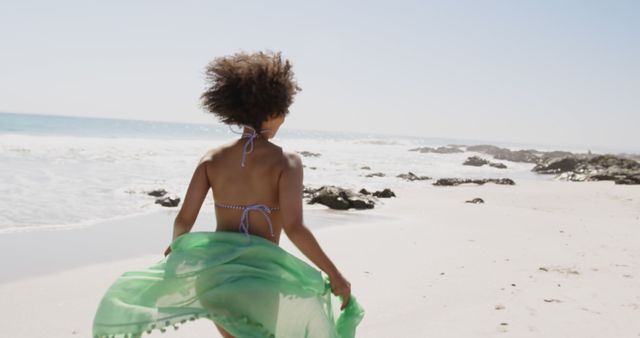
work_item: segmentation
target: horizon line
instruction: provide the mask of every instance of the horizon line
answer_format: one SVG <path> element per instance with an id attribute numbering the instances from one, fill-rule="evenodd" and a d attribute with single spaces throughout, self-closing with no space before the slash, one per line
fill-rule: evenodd
<path id="1" fill-rule="evenodd" d="M 304 132 L 329 133 L 354 133 L 366 136 L 374 135 L 379 136 L 422 139 L 426 140 L 433 139 L 456 141 L 468 141 L 479 142 L 481 143 L 472 145 L 493 145 L 488 142 L 516 145 L 522 145 L 524 150 L 532 148 L 524 148 L 536 145 L 549 148 L 585 148 L 586 150 L 602 148 L 616 148 L 615 154 L 621 154 L 640 155 L 640 150 L 634 150 L 629 153 L 629 150 L 621 151 L 619 146 L 614 147 L 610 146 L 594 145 L 590 146 L 578 144 L 567 144 L 561 145 L 536 142 L 519 142 L 504 140 L 475 139 L 444 136 L 428 136 L 408 134 L 399 134 L 384 132 L 368 132 L 353 130 L 339 130 L 341 131 L 332 130 L 312 129 L 292 127 L 287 127 L 288 130 Z M 0 113 L 20 115 L 27 115 L 61 117 L 110 120 L 116 120 L 138 122 L 151 122 L 168 123 L 190 125 L 216 125 L 223 126 L 227 124 L 212 119 L 212 122 L 189 122 L 173 120 L 116 117 L 98 116 L 85 116 L 51 113 L 15 112 L 0 110 Z M 603 154 L 612 154 L 613 150 L 608 151 L 602 151 Z M 594 154 L 599 152 L 592 151 Z"/>

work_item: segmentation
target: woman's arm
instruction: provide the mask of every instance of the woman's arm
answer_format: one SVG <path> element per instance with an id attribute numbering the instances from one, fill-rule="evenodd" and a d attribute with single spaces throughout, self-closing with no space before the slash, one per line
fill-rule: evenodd
<path id="1" fill-rule="evenodd" d="M 194 172 L 186 193 L 185 197 L 180 210 L 174 221 L 172 241 L 174 240 L 179 236 L 190 231 L 193 227 L 205 198 L 209 190 L 210 186 L 206 170 L 207 164 L 211 157 L 208 152 L 199 162 Z M 165 256 L 168 255 L 170 251 L 170 246 L 165 252 Z"/>
<path id="2" fill-rule="evenodd" d="M 350 292 L 350 284 L 341 274 L 319 245 L 315 237 L 309 229 L 303 224 L 302 209 L 303 173 L 303 168 L 301 158 L 296 154 L 289 154 L 287 164 L 280 177 L 279 182 L 279 203 L 283 221 L 282 226 L 285 232 L 297 248 L 319 268 L 329 276 L 333 293 L 342 296 L 343 300 L 342 309 L 346 306 L 349 300 Z"/>

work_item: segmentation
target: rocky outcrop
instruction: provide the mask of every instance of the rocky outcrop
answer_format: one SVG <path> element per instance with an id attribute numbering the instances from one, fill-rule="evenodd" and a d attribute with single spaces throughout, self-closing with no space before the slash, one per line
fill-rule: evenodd
<path id="1" fill-rule="evenodd" d="M 470 156 L 472 157 L 468 157 L 463 164 L 463 165 L 474 166 L 482 166 L 490 163 L 489 162 L 489 161 L 485 159 L 481 158 L 477 156 Z"/>
<path id="2" fill-rule="evenodd" d="M 459 148 L 464 147 L 468 151 L 472 151 L 482 153 L 493 156 L 495 159 L 512 161 L 513 162 L 518 162 L 540 164 L 555 159 L 570 157 L 578 157 L 593 158 L 599 156 L 608 156 L 640 162 L 640 154 L 623 153 L 613 154 L 595 154 L 590 151 L 586 153 L 574 153 L 567 151 L 542 151 L 534 149 L 512 150 L 492 145 L 485 144 L 468 146 L 464 145 L 449 144 L 448 147 L 452 147 Z M 422 152 L 432 152 L 426 147 L 422 147 L 425 148 Z M 411 151 L 419 151 L 423 148 L 416 148 Z"/>
<path id="3" fill-rule="evenodd" d="M 365 175 L 365 177 L 382 177 L 387 176 L 384 173 L 380 172 L 377 172 L 373 173 Z"/>
<path id="4" fill-rule="evenodd" d="M 383 189 L 385 190 L 379 191 L 374 191 L 372 195 L 376 197 L 383 198 L 387 198 L 396 197 L 395 193 L 388 188 Z"/>
<path id="5" fill-rule="evenodd" d="M 167 192 L 166 190 L 161 188 L 162 189 L 156 189 L 149 191 L 146 192 L 147 195 L 157 197 L 161 197 L 168 193 Z"/>
<path id="6" fill-rule="evenodd" d="M 616 184 L 624 184 L 631 185 L 640 184 L 640 177 L 639 173 L 634 175 L 628 175 L 617 177 L 614 178 L 615 185 Z"/>
<path id="7" fill-rule="evenodd" d="M 544 163 L 538 164 L 531 170 L 540 174 L 554 174 L 567 172 L 576 170 L 579 164 L 586 159 L 582 159 L 573 157 L 566 157 L 564 158 L 549 159 Z"/>
<path id="8" fill-rule="evenodd" d="M 410 149 L 408 150 L 411 151 L 416 151 L 422 153 L 432 153 L 445 154 L 460 153 L 464 151 L 456 147 L 445 147 L 441 146 L 436 148 L 430 147 L 428 147 L 424 146 L 426 147 L 421 147 Z"/>
<path id="9" fill-rule="evenodd" d="M 557 178 L 572 181 L 614 181 L 615 184 L 640 184 L 640 163 L 632 159 L 620 157 L 613 155 L 603 155 L 589 156 L 573 155 L 561 158 L 548 159 L 534 167 L 532 171 L 541 174 L 555 174 Z"/>
<path id="10" fill-rule="evenodd" d="M 303 199 L 307 199 L 311 198 L 317 189 L 313 188 L 308 188 L 310 187 L 303 186 Z"/>
<path id="11" fill-rule="evenodd" d="M 357 209 L 369 209 L 374 208 L 375 202 L 376 202 L 375 197 L 357 192 L 348 189 L 330 185 L 331 186 L 323 186 L 317 189 L 307 189 L 310 193 L 310 200 L 306 203 L 313 204 L 317 203 L 325 205 L 332 209 L 345 210 L 352 208 Z"/>
<path id="12" fill-rule="evenodd" d="M 404 179 L 409 181 L 424 180 L 430 180 L 431 178 L 432 177 L 424 176 L 419 176 L 411 172 L 407 172 L 409 173 L 403 173 L 396 176 L 396 177 Z"/>
<path id="13" fill-rule="evenodd" d="M 624 158 L 625 158 L 637 161 L 638 162 L 640 162 L 640 154 L 621 153 L 620 153 L 618 153 L 617 156 Z"/>
<path id="14" fill-rule="evenodd" d="M 482 185 L 488 182 L 491 182 L 496 184 L 507 185 L 515 185 L 514 181 L 508 178 L 488 178 L 480 179 L 458 178 L 442 178 L 434 182 L 433 185 L 440 186 L 456 186 L 461 184 L 472 183 Z"/>
<path id="15" fill-rule="evenodd" d="M 546 152 L 533 149 L 516 150 L 512 150 L 491 145 L 475 145 L 466 147 L 467 151 L 474 151 L 490 155 L 499 160 L 506 160 L 514 162 L 531 163 L 537 164 L 547 159 L 558 158 L 573 155 L 573 153 L 565 151 L 550 151 Z"/>
<path id="16" fill-rule="evenodd" d="M 463 164 L 463 165 L 476 166 L 480 166 L 487 165 L 498 168 L 503 169 L 508 167 L 502 163 L 492 162 L 477 156 L 472 156 L 467 158 Z"/>
<path id="17" fill-rule="evenodd" d="M 478 152 L 493 156 L 494 159 L 525 163 L 532 163 L 536 166 L 531 170 L 540 174 L 555 174 L 560 179 L 575 181 L 597 181 L 608 180 L 613 181 L 617 184 L 640 184 L 640 155 L 624 153 L 615 154 L 594 154 L 589 151 L 585 153 L 573 153 L 566 151 L 541 151 L 534 149 L 513 150 L 485 144 L 469 146 L 450 144 L 446 147 L 437 148 L 425 147 L 410 149 L 411 151 L 445 153 L 462 152 L 459 148 L 465 147 L 467 151 Z M 475 155 L 465 161 L 464 165 L 482 166 L 487 164 L 494 167 L 503 169 L 507 167 L 502 163 L 492 163 Z M 437 182 L 433 185 L 441 185 Z M 448 182 L 442 182 L 444 186 Z"/>
<path id="18" fill-rule="evenodd" d="M 512 151 L 512 150 L 491 145 L 476 145 L 472 146 L 466 146 L 467 151 L 473 151 L 487 154 L 492 155 L 495 159 L 512 161 L 513 162 L 538 163 L 545 154 L 545 153 L 538 151 L 534 149 L 520 150 Z"/>
<path id="19" fill-rule="evenodd" d="M 304 157 L 318 157 L 322 155 L 319 153 L 315 153 L 307 151 L 299 151 L 297 153 Z"/>
<path id="20" fill-rule="evenodd" d="M 159 204 L 165 207 L 174 207 L 178 206 L 181 200 L 180 198 L 173 194 L 169 195 L 165 189 L 161 188 L 145 191 L 138 191 L 138 193 L 143 193 L 146 195 L 155 197 L 155 204 Z"/>
<path id="21" fill-rule="evenodd" d="M 180 198 L 174 195 L 170 195 L 170 196 L 161 197 L 156 199 L 155 203 L 165 207 L 177 207 L 179 204 L 181 200 Z"/>
<path id="22" fill-rule="evenodd" d="M 367 190 L 363 188 L 364 189 L 359 190 L 359 193 L 366 195 L 371 195 L 380 198 L 385 198 L 396 197 L 395 193 L 388 188 L 383 189 L 385 190 L 380 191 L 376 191 L 372 193 Z"/>

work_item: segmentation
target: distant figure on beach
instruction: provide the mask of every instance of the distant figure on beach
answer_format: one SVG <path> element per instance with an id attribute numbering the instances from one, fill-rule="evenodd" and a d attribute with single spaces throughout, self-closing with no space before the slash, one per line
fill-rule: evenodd
<path id="1" fill-rule="evenodd" d="M 209 86 L 201 96 L 203 107 L 229 126 L 242 126 L 237 139 L 206 152 L 197 165 L 188 187 L 183 204 L 174 222 L 172 243 L 164 252 L 165 258 L 149 270 L 157 272 L 154 280 L 142 272 L 128 272 L 128 279 L 120 279 L 111 288 L 103 300 L 94 324 L 94 336 L 113 334 L 114 323 L 122 326 L 133 337 L 139 332 L 180 324 L 204 316 L 211 319 L 224 337 L 354 337 L 356 328 L 365 313 L 351 293 L 350 284 L 323 251 L 312 233 L 303 222 L 302 196 L 303 190 L 303 166 L 299 154 L 286 151 L 270 141 L 277 133 L 299 88 L 294 78 L 291 64 L 278 53 L 269 52 L 241 53 L 217 58 L 205 68 Z M 190 232 L 210 189 L 213 195 L 217 228 L 210 232 Z M 294 244 L 327 276 L 280 248 L 278 244 L 283 230 Z M 331 293 L 340 298 L 340 319 L 331 313 Z M 123 315 L 123 301 L 131 308 L 147 310 Z M 143 324 L 132 328 L 126 323 L 129 315 Z M 130 281 L 138 275 L 137 285 Z"/>

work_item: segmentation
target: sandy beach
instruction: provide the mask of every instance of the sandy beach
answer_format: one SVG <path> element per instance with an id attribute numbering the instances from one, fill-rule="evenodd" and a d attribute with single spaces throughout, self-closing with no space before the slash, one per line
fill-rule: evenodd
<path id="1" fill-rule="evenodd" d="M 133 1 L 35 1 L 5 1 L 0 6 L 0 28 L 9 34 L 2 41 L 0 73 L 0 338 L 191 338 L 222 338 L 211 317 L 239 338 L 322 338 L 332 331 L 344 338 L 640 338 L 640 33 L 640 1 L 379 1 L 359 2 Z M 342 295 L 348 288 L 305 231 L 288 230 L 297 243 L 334 277 L 330 282 L 291 255 L 319 270 L 282 231 L 279 249 L 266 240 L 243 247 L 244 232 L 268 236 L 300 219 L 298 196 L 303 199 L 303 221 L 349 284 L 356 301 L 340 314 L 341 297 L 328 295 L 329 288 Z M 173 242 L 174 223 L 181 234 L 199 214 L 190 235 Z M 224 230 L 240 233 L 215 233 L 217 219 Z"/>
<path id="2" fill-rule="evenodd" d="M 640 335 L 640 187 L 615 185 L 611 182 L 572 182 L 520 180 L 513 186 L 488 184 L 426 189 L 423 181 L 396 191 L 398 198 L 386 199 L 373 210 L 339 212 L 315 206 L 305 211 L 305 221 L 313 230 L 325 250 L 351 282 L 353 291 L 367 311 L 357 333 L 361 337 L 635 337 Z M 142 268 L 159 260 L 170 236 L 174 210 L 112 221 L 83 229 L 7 234 L 0 237 L 3 256 L 3 272 L 0 282 L 2 337 L 90 337 L 92 319 L 101 296 L 111 283 L 124 271 Z M 211 322 L 202 319 L 173 331 L 148 335 L 170 337 L 219 337 Z M 193 231 L 213 230 L 211 209 L 202 212 Z M 307 261 L 284 235 L 280 245 Z M 475 197 L 483 197 L 485 204 L 463 203 Z"/>

